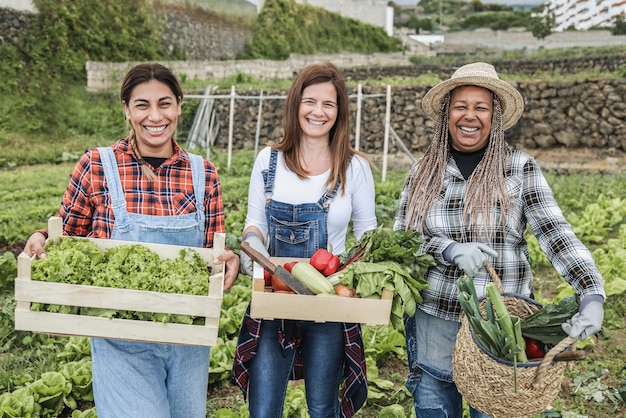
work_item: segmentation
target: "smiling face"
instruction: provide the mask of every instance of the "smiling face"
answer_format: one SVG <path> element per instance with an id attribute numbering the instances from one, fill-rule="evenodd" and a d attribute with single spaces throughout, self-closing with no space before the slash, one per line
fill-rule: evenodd
<path id="1" fill-rule="evenodd" d="M 303 136 L 311 139 L 322 138 L 328 140 L 330 131 L 336 122 L 338 113 L 337 94 L 335 87 L 331 82 L 322 82 L 324 83 L 313 84 L 305 88 L 302 92 L 302 97 L 298 111 L 298 118 Z"/>
<path id="2" fill-rule="evenodd" d="M 181 104 L 167 84 L 153 79 L 136 85 L 132 91 L 128 102 L 123 101 L 123 106 L 127 117 L 136 136 L 138 150 L 142 156 L 151 157 L 162 157 L 169 158 L 173 153 L 172 139 L 177 126 L 178 118 L 181 112 Z"/>
<path id="3" fill-rule="evenodd" d="M 449 112 L 449 119 L 448 126 L 451 139 L 451 144 L 454 149 L 464 152 L 472 152 L 483 148 L 487 143 L 489 139 L 492 122 L 493 110 L 493 95 L 490 90 L 476 86 L 461 86 L 456 88 L 451 92 Z"/>

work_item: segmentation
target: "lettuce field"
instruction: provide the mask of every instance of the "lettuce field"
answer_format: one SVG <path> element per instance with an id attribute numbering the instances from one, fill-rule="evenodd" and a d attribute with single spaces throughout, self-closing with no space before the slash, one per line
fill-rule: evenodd
<path id="1" fill-rule="evenodd" d="M 30 233 L 47 225 L 47 219 L 56 212 L 74 163 L 68 162 L 9 167 L 2 170 L 0 177 L 0 417 L 95 417 L 91 387 L 91 369 L 88 338 L 61 337 L 14 330 L 14 279 L 16 275 L 16 257 Z M 546 170 L 546 174 L 564 213 L 581 239 L 590 249 L 603 275 L 608 296 L 603 331 L 596 337 L 577 344 L 588 353 L 586 359 L 570 363 L 557 398 L 541 417 L 626 417 L 626 191 L 626 171 L 609 173 L 589 172 L 581 174 Z M 408 372 L 403 330 L 385 326 L 363 326 L 370 389 L 366 406 L 356 415 L 360 417 L 412 417 L 412 398 L 403 385 Z M 207 407 L 207 417 L 248 417 L 248 412 L 240 392 L 228 380 L 239 326 L 250 299 L 251 279 L 240 274 L 237 284 L 224 295 L 219 333 L 219 344 L 212 348 Z M 250 151 L 235 152 L 228 171 L 224 152 L 212 151 L 211 158 L 218 167 L 223 188 L 226 211 L 227 247 L 238 249 L 245 218 L 248 181 L 254 157 Z M 548 303 L 572 293 L 572 289 L 556 273 L 541 251 L 535 239 L 529 235 L 530 251 L 535 276 L 534 291 L 539 302 Z M 382 182 L 380 171 L 375 171 L 378 221 L 382 225 L 392 227 L 397 202 L 407 167 L 395 167 Z M 284 417 L 307 417 L 304 388 L 300 381 L 289 385 Z"/>

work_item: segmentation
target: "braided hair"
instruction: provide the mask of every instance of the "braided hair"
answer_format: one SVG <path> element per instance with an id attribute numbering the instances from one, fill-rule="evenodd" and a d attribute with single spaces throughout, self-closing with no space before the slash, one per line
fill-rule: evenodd
<path id="1" fill-rule="evenodd" d="M 493 93 L 493 109 L 492 124 L 488 144 L 483 158 L 468 180 L 467 190 L 463 203 L 463 219 L 471 219 L 465 226 L 479 237 L 483 230 L 489 239 L 492 229 L 487 227 L 497 225 L 494 208 L 500 205 L 500 222 L 503 223 L 506 211 L 511 208 L 511 201 L 506 191 L 505 168 L 513 150 L 505 141 L 502 118 L 502 107 L 498 96 Z M 409 186 L 406 214 L 406 229 L 415 229 L 422 234 L 426 232 L 426 217 L 429 209 L 439 194 L 448 161 L 451 157 L 449 126 L 449 112 L 451 92 L 448 92 L 441 104 L 441 111 L 436 122 L 435 132 L 431 143 L 423 156 L 412 168 L 409 177 L 413 181 Z"/>

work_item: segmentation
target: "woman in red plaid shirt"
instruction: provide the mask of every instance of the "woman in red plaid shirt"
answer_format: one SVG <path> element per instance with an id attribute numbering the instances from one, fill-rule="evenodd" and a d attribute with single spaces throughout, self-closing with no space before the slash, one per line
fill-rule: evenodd
<path id="1" fill-rule="evenodd" d="M 224 232 L 224 215 L 221 188 L 217 171 L 213 164 L 196 155 L 184 151 L 173 137 L 181 110 L 183 94 L 179 81 L 170 70 L 159 64 L 138 64 L 127 73 L 121 87 L 121 102 L 131 130 L 129 135 L 108 147 L 90 149 L 80 158 L 73 171 L 58 214 L 63 219 L 64 235 L 212 248 L 214 234 Z M 175 345 L 91 338 L 93 388 L 97 414 L 100 418 L 113 417 L 180 418 L 205 417 L 209 366 L 209 347 Z M 238 275 L 239 257 L 228 249 L 215 262 L 226 263 L 224 290 L 230 288 Z M 41 229 L 30 236 L 24 251 L 29 255 L 45 256 L 44 247 L 47 231 Z"/>

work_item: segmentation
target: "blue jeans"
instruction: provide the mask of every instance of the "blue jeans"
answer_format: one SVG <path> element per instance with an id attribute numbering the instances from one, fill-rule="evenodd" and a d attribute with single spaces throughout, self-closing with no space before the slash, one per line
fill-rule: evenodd
<path id="1" fill-rule="evenodd" d="M 411 373 L 416 377 L 417 385 L 413 395 L 416 418 L 463 418 L 462 396 L 458 391 L 455 384 L 434 378 L 426 372 L 420 371 L 415 371 Z M 488 416 L 470 407 L 470 414 L 471 418 L 488 418 Z"/>
<path id="2" fill-rule="evenodd" d="M 407 380 L 406 387 L 413 395 L 416 418 L 461 418 L 463 413 L 462 397 L 453 381 L 452 370 L 452 353 L 460 323 L 446 320 L 427 314 L 418 308 L 414 316 L 405 318 L 406 341 L 410 372 Z M 488 416 L 470 408 L 470 414 L 472 418 L 488 418 Z"/>
<path id="3" fill-rule="evenodd" d="M 249 365 L 250 377 L 248 390 L 250 418 L 278 418 L 282 416 L 287 385 L 291 375 L 298 349 L 302 355 L 308 412 L 311 418 L 332 418 L 339 417 L 340 402 L 337 395 L 343 372 L 344 348 L 342 323 L 317 323 L 309 321 L 301 321 L 302 339 L 299 348 L 283 350 L 278 341 L 278 331 L 282 320 L 263 320 L 261 336 L 256 357 L 251 360 Z"/>
<path id="4" fill-rule="evenodd" d="M 92 338 L 91 343 L 94 400 L 99 418 L 119 418 L 123 417 L 144 418 L 205 418 L 210 348 L 203 346 L 189 346 L 148 343 Z"/>

